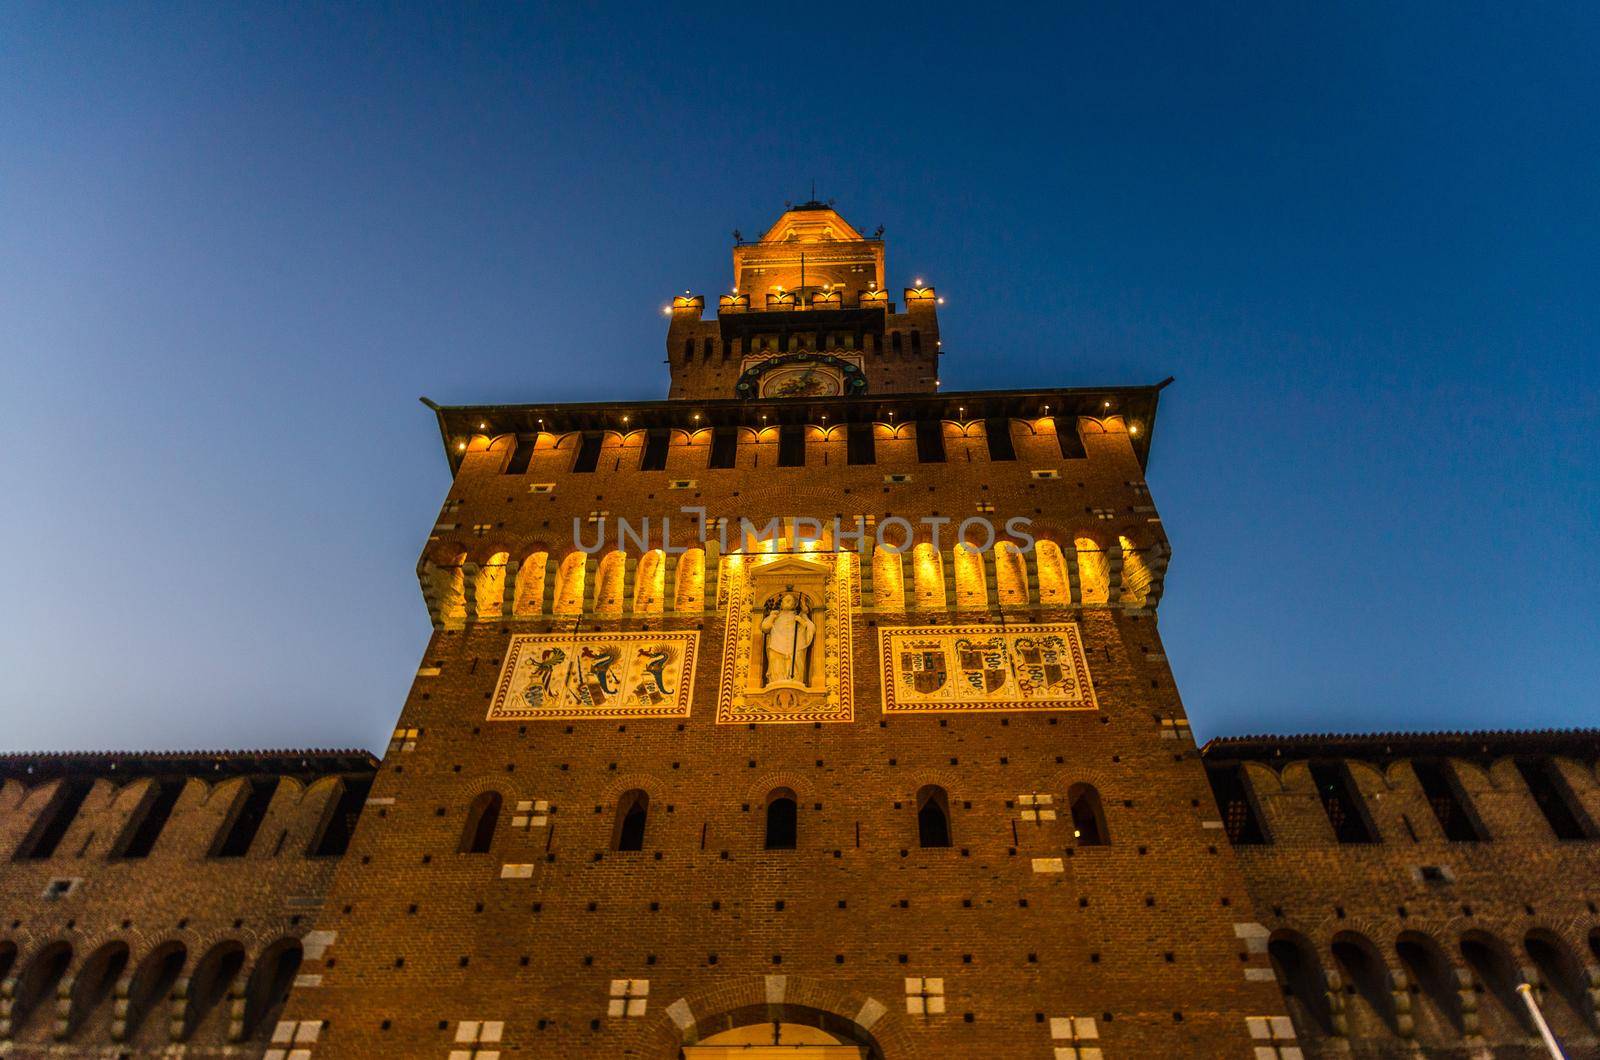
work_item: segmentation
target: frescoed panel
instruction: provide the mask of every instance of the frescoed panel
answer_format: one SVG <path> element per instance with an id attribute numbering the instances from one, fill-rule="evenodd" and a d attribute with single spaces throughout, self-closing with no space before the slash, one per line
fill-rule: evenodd
<path id="1" fill-rule="evenodd" d="M 936 626 L 879 628 L 884 713 L 1097 709 L 1079 629 L 1075 622 L 1021 626 Z"/>
<path id="2" fill-rule="evenodd" d="M 503 721 L 642 718 L 680 718 L 689 717 L 699 633 L 694 631 L 650 633 L 524 634 L 512 636 L 486 720 Z"/>

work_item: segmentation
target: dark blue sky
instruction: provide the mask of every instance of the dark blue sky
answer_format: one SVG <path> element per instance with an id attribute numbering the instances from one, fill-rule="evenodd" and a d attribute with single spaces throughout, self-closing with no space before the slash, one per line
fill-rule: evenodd
<path id="1" fill-rule="evenodd" d="M 463 403 L 664 396 L 662 301 L 685 287 L 714 294 L 728 281 L 730 229 L 757 232 L 812 181 L 861 227 L 888 226 L 891 286 L 920 274 L 940 286 L 948 388 L 1145 383 L 1176 375 L 1162 402 L 1149 477 L 1176 550 L 1160 620 L 1183 696 L 1201 734 L 1338 729 L 1592 725 L 1597 719 L 1600 316 L 1600 6 L 1380 5 L 1093 6 L 739 9 L 708 18 L 655 5 L 600 15 L 430 5 L 384 12 L 277 5 L 6 5 L 0 12 L 0 543 L 10 563 L 0 630 L 0 715 L 6 748 L 382 745 L 429 633 L 413 564 L 449 481 L 433 421 L 416 396 Z"/>

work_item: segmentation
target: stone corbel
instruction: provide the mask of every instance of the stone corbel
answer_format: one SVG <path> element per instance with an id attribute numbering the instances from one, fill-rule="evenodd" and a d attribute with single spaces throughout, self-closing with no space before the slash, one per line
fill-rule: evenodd
<path id="1" fill-rule="evenodd" d="M 436 630 L 443 629 L 442 599 L 439 589 L 439 568 L 429 560 L 424 559 L 418 564 L 417 573 L 420 587 L 432 626 Z"/>
<path id="2" fill-rule="evenodd" d="M 1461 1011 L 1463 1036 L 1469 1038 L 1481 1035 L 1481 1021 L 1478 1009 L 1478 996 L 1471 972 L 1466 968 L 1453 965 L 1452 970 Z"/>
<path id="3" fill-rule="evenodd" d="M 1072 549 L 1062 549 L 1063 564 L 1067 583 L 1070 604 L 1081 606 L 1083 602 L 1080 567 L 1075 543 Z"/>
<path id="4" fill-rule="evenodd" d="M 477 597 L 479 577 L 482 569 L 477 563 L 466 562 L 462 564 L 462 589 L 466 623 L 474 623 L 478 621 L 480 606 Z"/>
<path id="5" fill-rule="evenodd" d="M 131 988 L 133 981 L 133 972 L 132 970 L 119 977 L 114 987 L 113 1000 L 113 1018 L 110 1031 L 111 1040 L 120 1042 L 126 1039 L 128 1028 L 128 1021 L 131 1008 Z"/>
<path id="6" fill-rule="evenodd" d="M 190 997 L 191 976 L 181 975 L 175 982 L 170 996 L 171 1004 L 168 1016 L 168 1036 L 171 1041 L 178 1042 L 183 1040 Z"/>
<path id="7" fill-rule="evenodd" d="M 1332 970 L 1326 974 L 1327 989 L 1325 993 L 1328 1004 L 1331 1026 L 1335 1035 L 1348 1038 L 1349 1034 L 1349 1022 L 1346 1010 L 1342 979 L 1338 972 Z"/>
<path id="8" fill-rule="evenodd" d="M 65 1040 L 70 1030 L 70 1022 L 73 990 L 76 982 L 76 974 L 71 975 L 63 975 L 56 985 L 54 1005 L 53 1037 L 59 1041 Z"/>
<path id="9" fill-rule="evenodd" d="M 247 1004 L 246 986 L 247 978 L 245 967 L 241 965 L 229 985 L 226 997 L 228 1016 L 227 1040 L 233 1042 L 243 1041 L 245 1037 L 245 1020 Z"/>
<path id="10" fill-rule="evenodd" d="M 12 1035 L 12 1029 L 17 981 L 16 976 L 9 976 L 0 981 L 0 1039 L 9 1039 Z"/>
<path id="11" fill-rule="evenodd" d="M 1146 593 L 1145 608 L 1154 610 L 1164 592 L 1164 580 L 1171 555 L 1171 548 L 1165 541 L 1156 541 L 1147 552 L 1147 566 L 1151 580 Z"/>
<path id="12" fill-rule="evenodd" d="M 1415 1024 L 1409 978 L 1404 971 L 1389 967 L 1386 971 L 1386 984 L 1390 992 L 1395 1011 L 1396 1029 L 1400 1037 L 1410 1040 L 1415 1038 Z"/>

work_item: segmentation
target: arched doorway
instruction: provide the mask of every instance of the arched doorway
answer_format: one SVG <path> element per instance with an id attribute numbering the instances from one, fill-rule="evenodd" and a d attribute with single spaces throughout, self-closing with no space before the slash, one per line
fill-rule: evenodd
<path id="1" fill-rule="evenodd" d="M 804 1004 L 785 1003 L 759 1004 L 745 1005 L 699 1021 L 691 1040 L 683 1043 L 675 1055 L 682 1060 L 884 1060 L 884 1052 L 872 1034 L 851 1019 Z"/>
<path id="2" fill-rule="evenodd" d="M 868 1055 L 862 1046 L 851 1043 L 820 1028 L 798 1023 L 773 1022 L 747 1025 L 711 1035 L 695 1045 L 682 1047 L 683 1060 L 861 1060 Z"/>

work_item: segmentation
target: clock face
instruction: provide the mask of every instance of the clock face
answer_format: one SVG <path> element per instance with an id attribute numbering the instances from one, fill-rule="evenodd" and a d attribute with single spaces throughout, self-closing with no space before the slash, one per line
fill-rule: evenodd
<path id="1" fill-rule="evenodd" d="M 813 364 L 799 364 L 794 366 L 775 369 L 765 374 L 761 381 L 761 396 L 782 398 L 789 397 L 828 397 L 840 395 L 843 391 L 842 374 L 832 367 Z"/>

